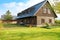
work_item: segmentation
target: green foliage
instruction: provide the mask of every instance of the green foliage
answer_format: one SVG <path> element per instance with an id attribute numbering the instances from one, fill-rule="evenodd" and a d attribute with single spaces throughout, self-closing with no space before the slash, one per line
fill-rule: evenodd
<path id="1" fill-rule="evenodd" d="M 12 20 L 12 16 L 10 11 L 8 10 L 4 16 L 3 20 Z"/>
<path id="2" fill-rule="evenodd" d="M 56 25 L 57 24 L 60 24 L 60 20 L 55 20 Z"/>
<path id="3" fill-rule="evenodd" d="M 55 4 L 56 5 L 52 7 L 56 10 L 54 11 L 57 11 L 57 13 L 60 13 L 60 2 L 56 2 Z"/>
<path id="4" fill-rule="evenodd" d="M 46 25 L 42 27 L 45 28 L 50 29 L 50 25 L 47 23 L 44 24 Z"/>
<path id="5" fill-rule="evenodd" d="M 55 20 L 55 24 L 52 26 L 59 26 L 60 28 L 60 20 Z"/>

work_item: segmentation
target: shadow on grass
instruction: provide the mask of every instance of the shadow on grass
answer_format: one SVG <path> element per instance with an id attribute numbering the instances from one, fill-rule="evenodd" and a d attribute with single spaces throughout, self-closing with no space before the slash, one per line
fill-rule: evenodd
<path id="1" fill-rule="evenodd" d="M 6 27 L 27 27 L 25 25 L 13 24 L 7 23 L 6 25 L 4 22 L 3 26 Z"/>

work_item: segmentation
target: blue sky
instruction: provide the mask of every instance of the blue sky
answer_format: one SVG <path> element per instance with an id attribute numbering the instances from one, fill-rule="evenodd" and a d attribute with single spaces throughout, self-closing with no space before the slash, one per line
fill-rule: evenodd
<path id="1" fill-rule="evenodd" d="M 0 0 L 0 4 L 6 3 L 15 2 L 27 2 L 29 0 Z"/>
<path id="2" fill-rule="evenodd" d="M 0 0 L 0 18 L 1 16 L 1 15 L 5 14 L 7 10 L 11 10 L 10 11 L 12 15 L 17 15 L 17 13 L 22 11 L 23 10 L 36 4 L 44 0 Z M 54 4 L 53 0 L 49 0 L 50 3 L 53 4 Z M 60 17 L 59 14 L 58 16 Z"/>

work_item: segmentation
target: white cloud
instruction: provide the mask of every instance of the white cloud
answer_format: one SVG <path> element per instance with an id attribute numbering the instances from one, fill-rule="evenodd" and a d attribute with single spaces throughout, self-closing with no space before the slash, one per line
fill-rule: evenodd
<path id="1" fill-rule="evenodd" d="M 2 15 L 3 12 L 0 10 L 0 16 Z M 1 18 L 1 17 L 0 17 Z"/>
<path id="2" fill-rule="evenodd" d="M 1 11 L 0 9 L 0 16 L 3 12 L 2 9 Z"/>
<path id="3" fill-rule="evenodd" d="M 23 10 L 36 4 L 44 0 L 30 0 L 24 3 L 24 2 L 15 3 L 17 2 L 8 3 L 2 4 L 5 9 L 5 13 L 8 9 L 9 10 L 12 12 L 12 15 L 17 15 L 17 13 L 22 11 Z"/>
<path id="4" fill-rule="evenodd" d="M 13 3 L 6 3 L 2 5 L 7 8 L 11 8 L 15 6 L 15 2 L 11 2 Z"/>
<path id="5" fill-rule="evenodd" d="M 26 4 L 27 6 L 31 6 L 36 4 L 44 0 L 29 0 Z"/>

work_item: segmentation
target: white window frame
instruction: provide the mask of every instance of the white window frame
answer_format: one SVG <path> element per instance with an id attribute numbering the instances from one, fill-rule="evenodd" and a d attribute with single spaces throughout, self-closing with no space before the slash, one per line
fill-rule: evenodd
<path id="1" fill-rule="evenodd" d="M 43 13 L 47 13 L 47 8 L 43 8 Z"/>
<path id="2" fill-rule="evenodd" d="M 52 13 L 51 12 L 49 8 L 48 9 L 48 14 Z"/>

